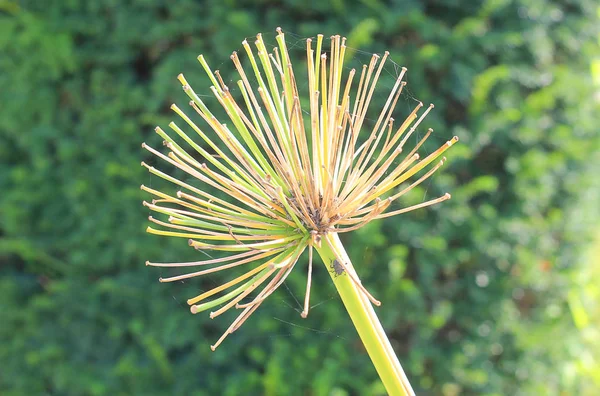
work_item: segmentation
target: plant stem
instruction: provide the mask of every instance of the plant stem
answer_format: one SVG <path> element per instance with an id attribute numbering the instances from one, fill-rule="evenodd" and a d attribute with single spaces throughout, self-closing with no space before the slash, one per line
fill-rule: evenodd
<path id="1" fill-rule="evenodd" d="M 341 268 L 333 264 L 334 260 L 342 261 L 348 270 L 354 272 L 354 278 L 358 279 L 350 260 L 337 234 L 327 234 L 317 250 L 327 268 L 329 273 L 359 335 L 389 395 L 408 395 L 413 396 L 414 392 L 394 352 L 369 300 L 344 270 L 340 275 Z"/>

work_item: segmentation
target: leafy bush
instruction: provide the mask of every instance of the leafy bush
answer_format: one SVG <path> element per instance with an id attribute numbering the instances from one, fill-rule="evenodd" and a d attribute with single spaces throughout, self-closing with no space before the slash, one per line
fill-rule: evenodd
<path id="1" fill-rule="evenodd" d="M 303 321 L 295 311 L 293 297 L 303 290 L 304 274 L 298 270 L 275 300 L 264 304 L 246 326 L 213 354 L 208 347 L 227 324 L 191 316 L 181 300 L 203 284 L 160 285 L 156 271 L 143 267 L 145 259 L 188 259 L 196 256 L 184 243 L 144 234 L 145 216 L 139 184 L 157 183 L 139 166 L 141 141 L 156 142 L 151 130 L 170 121 L 169 104 L 185 100 L 174 77 L 181 71 L 201 74 L 195 58 L 200 52 L 227 71 L 229 52 L 240 47 L 241 38 L 280 27 L 299 36 L 346 33 L 351 47 L 377 52 L 388 49 L 397 63 L 408 67 L 409 94 L 437 105 L 424 124 L 435 128 L 440 143 L 457 134 L 463 142 L 449 153 L 449 169 L 412 195 L 416 199 L 451 191 L 454 199 L 437 207 L 376 223 L 346 238 L 364 281 L 384 303 L 380 314 L 418 394 L 553 394 L 578 390 L 581 383 L 564 369 L 577 342 L 564 298 L 583 246 L 599 217 L 581 205 L 599 187 L 593 184 L 600 161 L 600 139 L 589 69 L 590 57 L 598 52 L 595 1 L 399 1 L 365 0 L 357 4 L 339 0 L 307 6 L 305 1 L 176 1 L 0 1 L 0 260 L 1 362 L 0 389 L 1 394 L 380 394 L 383 390 L 323 269 L 316 269 L 313 302 L 324 302 Z"/>

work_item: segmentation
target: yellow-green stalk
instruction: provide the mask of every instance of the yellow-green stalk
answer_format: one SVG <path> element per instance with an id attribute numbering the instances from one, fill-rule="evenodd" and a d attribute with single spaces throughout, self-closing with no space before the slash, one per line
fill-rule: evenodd
<path id="1" fill-rule="evenodd" d="M 260 33 L 253 47 L 245 40 L 241 43 L 250 66 L 244 68 L 240 56 L 234 52 L 230 57 L 240 77 L 235 87 L 243 99 L 236 99 L 217 70 L 213 72 L 202 55 L 197 58 L 212 82 L 210 89 L 229 120 L 218 120 L 182 74 L 178 78 L 200 125 L 174 104 L 171 109 L 184 121 L 181 125 L 170 122 L 171 135 L 158 126 L 155 132 L 165 140 L 166 154 L 143 143 L 141 147 L 188 175 L 185 182 L 152 166 L 141 163 L 153 174 L 178 186 L 178 192 L 168 193 L 142 186 L 154 199 L 143 204 L 163 219 L 148 217 L 156 226 L 148 227 L 147 231 L 158 235 L 185 238 L 194 249 L 223 252 L 219 257 L 191 262 L 158 263 L 146 262 L 148 266 L 181 268 L 196 267 L 193 271 L 161 279 L 160 282 L 171 282 L 236 268 L 245 268 L 243 274 L 188 300 L 192 314 L 214 309 L 208 316 L 214 318 L 233 308 L 242 311 L 211 349 L 218 347 L 228 335 L 237 330 L 260 305 L 283 283 L 307 248 L 309 257 L 306 292 L 302 317 L 307 317 L 310 307 L 313 249 L 320 255 L 387 391 L 393 395 L 410 395 L 414 393 L 373 309 L 380 302 L 368 292 L 341 244 L 338 234 L 355 230 L 374 220 L 436 204 L 450 198 L 449 194 L 409 207 L 390 209 L 398 199 L 432 175 L 445 162 L 442 154 L 459 139 L 455 137 L 421 160 L 418 150 L 431 133 L 431 129 L 405 154 L 405 145 L 434 105 L 419 113 L 423 106 L 420 102 L 399 126 L 394 126 L 393 111 L 405 85 L 403 68 L 391 90 L 383 108 L 373 112 L 369 105 L 389 53 L 373 55 L 368 65 L 363 65 L 354 99 L 351 94 L 355 81 L 356 70 L 352 69 L 344 80 L 345 37 L 332 36 L 329 51 L 323 52 L 323 35 L 317 35 L 315 51 L 310 38 L 306 40 L 307 69 L 300 78 L 308 82 L 306 92 L 299 92 L 294 70 L 283 32 L 278 27 L 275 47 L 270 54 Z M 307 97 L 307 109 L 301 107 L 300 96 Z M 366 122 L 367 113 L 376 123 Z"/>

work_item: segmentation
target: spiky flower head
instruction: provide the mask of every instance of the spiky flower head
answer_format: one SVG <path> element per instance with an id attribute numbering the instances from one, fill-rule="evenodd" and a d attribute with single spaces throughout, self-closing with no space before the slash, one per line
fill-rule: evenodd
<path id="1" fill-rule="evenodd" d="M 199 269 L 159 281 L 171 282 L 240 267 L 248 269 L 242 275 L 188 300 L 192 314 L 218 307 L 210 313 L 211 319 L 234 307 L 242 311 L 219 340 L 210 348 L 215 349 L 227 335 L 236 330 L 287 278 L 305 249 L 309 249 L 307 288 L 302 316 L 308 315 L 313 246 L 319 247 L 327 234 L 353 231 L 372 221 L 432 205 L 451 198 L 449 194 L 410 207 L 389 209 L 396 200 L 432 175 L 444 162 L 443 153 L 457 141 L 455 137 L 422 159 L 417 151 L 431 133 L 431 128 L 410 150 L 404 146 L 434 105 L 424 109 L 420 101 L 402 123 L 396 123 L 392 115 L 403 88 L 406 68 L 402 68 L 383 107 L 374 112 L 368 108 L 388 54 L 374 54 L 357 76 L 355 68 L 344 76 L 345 37 L 332 36 L 329 51 L 323 51 L 323 35 L 317 35 L 315 49 L 311 38 L 306 40 L 306 70 L 295 70 L 290 59 L 283 32 L 277 28 L 277 45 L 270 54 L 260 33 L 253 48 L 245 39 L 242 43 L 249 67 L 244 68 L 236 51 L 230 56 L 240 77 L 237 85 L 241 98 L 236 99 L 218 72 L 213 72 L 201 54 L 198 59 L 213 84 L 209 89 L 227 114 L 228 124 L 216 118 L 182 74 L 178 78 L 190 100 L 189 105 L 203 123 L 199 126 L 175 104 L 170 107 L 183 121 L 180 125 L 170 122 L 170 135 L 158 126 L 155 131 L 164 139 L 167 155 L 143 143 L 145 149 L 193 178 L 193 182 L 185 182 L 144 163 L 150 172 L 178 186 L 180 190 L 174 195 L 141 186 L 156 198 L 143 204 L 164 219 L 148 218 L 157 226 L 147 227 L 149 234 L 188 238 L 191 248 L 223 252 L 219 257 L 195 262 L 165 263 L 146 262 L 149 266 Z M 353 269 L 349 271 L 343 260 L 337 260 L 331 271 L 347 272 L 357 286 L 375 305 L 380 304 L 361 284 Z M 307 92 L 298 92 L 297 78 L 307 81 Z M 368 113 L 375 121 L 366 128 L 365 119 Z M 225 194 L 212 195 L 214 189 Z M 209 130 L 219 138 L 210 138 Z"/>

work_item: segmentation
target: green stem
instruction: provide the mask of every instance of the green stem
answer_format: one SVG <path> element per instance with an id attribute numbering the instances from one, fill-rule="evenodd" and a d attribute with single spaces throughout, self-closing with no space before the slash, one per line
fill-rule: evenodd
<path id="1" fill-rule="evenodd" d="M 414 392 L 394 352 L 369 300 L 345 271 L 340 274 L 341 268 L 333 265 L 334 260 L 341 260 L 349 271 L 355 271 L 337 234 L 327 234 L 317 250 L 327 268 L 330 275 L 358 333 L 384 385 L 389 395 L 407 395 L 414 396 Z"/>

